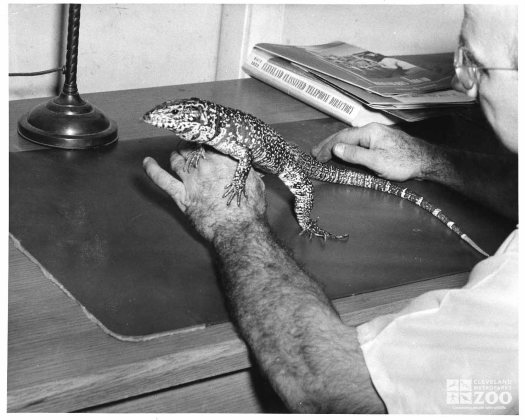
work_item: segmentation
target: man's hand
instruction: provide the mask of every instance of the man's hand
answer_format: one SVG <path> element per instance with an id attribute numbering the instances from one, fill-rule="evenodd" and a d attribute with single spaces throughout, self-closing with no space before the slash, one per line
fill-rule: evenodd
<path id="1" fill-rule="evenodd" d="M 180 181 L 159 166 L 153 158 L 146 157 L 143 162 L 144 169 L 153 182 L 170 195 L 179 207 L 189 218 L 199 233 L 207 240 L 213 242 L 217 234 L 229 231 L 234 232 L 241 232 L 244 225 L 249 224 L 264 217 L 265 209 L 264 184 L 257 173 L 251 170 L 246 182 L 246 197 L 242 197 L 241 205 L 232 204 L 228 206 L 227 199 L 223 197 L 226 187 L 232 180 L 236 165 L 234 160 L 226 156 L 207 150 L 205 158 L 199 160 L 198 168 L 191 167 L 185 171 L 185 161 L 193 149 L 184 149 L 172 153 L 170 160 L 172 170 L 180 177 Z"/>
<path id="2" fill-rule="evenodd" d="M 381 177 L 396 181 L 403 181 L 414 178 L 419 179 L 424 176 L 425 166 L 429 165 L 432 153 L 432 145 L 411 136 L 401 130 L 375 123 L 371 123 L 361 128 L 350 128 L 344 129 L 328 137 L 312 149 L 312 154 L 319 160 L 324 162 L 329 160 L 334 155 L 349 163 L 363 165 L 374 171 Z"/>

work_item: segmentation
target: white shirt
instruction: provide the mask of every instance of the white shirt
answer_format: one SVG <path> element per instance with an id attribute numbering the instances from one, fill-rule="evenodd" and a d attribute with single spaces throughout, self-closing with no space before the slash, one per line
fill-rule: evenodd
<path id="1" fill-rule="evenodd" d="M 471 272 L 467 283 L 462 289 L 438 290 L 426 293 L 418 297 L 399 313 L 379 317 L 358 327 L 358 338 L 373 382 L 389 413 L 404 413 L 505 414 L 518 412 L 518 232 L 517 228 L 499 248 L 495 255 L 478 263 Z"/>

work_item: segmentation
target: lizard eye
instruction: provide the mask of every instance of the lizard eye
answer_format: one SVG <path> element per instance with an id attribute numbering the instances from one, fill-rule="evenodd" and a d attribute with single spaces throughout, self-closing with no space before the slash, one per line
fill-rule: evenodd
<path id="1" fill-rule="evenodd" d="M 174 109 L 170 111 L 171 116 L 175 119 L 179 119 L 180 117 L 180 111 L 178 109 Z"/>

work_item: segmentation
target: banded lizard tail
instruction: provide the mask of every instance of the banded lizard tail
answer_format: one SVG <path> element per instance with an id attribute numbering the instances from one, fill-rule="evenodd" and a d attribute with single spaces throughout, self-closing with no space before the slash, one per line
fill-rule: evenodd
<path id="1" fill-rule="evenodd" d="M 229 205 L 235 198 L 239 206 L 244 192 L 245 182 L 252 165 L 268 173 L 275 174 L 282 180 L 295 197 L 294 208 L 297 220 L 302 229 L 301 234 L 315 235 L 323 238 L 344 239 L 349 235 L 335 235 L 321 228 L 310 216 L 313 205 L 313 185 L 309 178 L 332 183 L 336 183 L 377 190 L 394 195 L 411 202 L 427 211 L 442 222 L 475 250 L 484 255 L 489 256 L 476 244 L 452 221 L 440 210 L 416 193 L 382 178 L 346 169 L 341 169 L 322 163 L 303 151 L 298 146 L 286 142 L 280 134 L 258 118 L 239 110 L 226 107 L 206 100 L 193 98 L 168 101 L 157 106 L 143 116 L 144 121 L 154 126 L 168 129 L 185 141 L 199 143 L 200 147 L 190 155 L 186 164 L 188 168 L 192 165 L 197 166 L 199 159 L 205 155 L 203 145 L 212 147 L 218 151 L 232 157 L 238 161 L 232 182 L 226 186 L 224 195 Z"/>

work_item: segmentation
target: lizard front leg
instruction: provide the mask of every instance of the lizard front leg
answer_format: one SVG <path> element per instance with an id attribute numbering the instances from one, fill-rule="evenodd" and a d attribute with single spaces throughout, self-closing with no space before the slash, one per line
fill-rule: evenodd
<path id="1" fill-rule="evenodd" d="M 307 234 L 311 238 L 313 234 L 326 240 L 327 238 L 334 239 L 346 239 L 349 235 L 336 235 L 326 231 L 318 226 L 317 221 L 313 220 L 310 216 L 313 205 L 313 185 L 303 171 L 296 165 L 286 165 L 282 172 L 279 174 L 279 178 L 283 181 L 293 194 L 295 198 L 295 203 L 294 208 L 298 223 L 302 229 L 300 235 Z"/>
<path id="2" fill-rule="evenodd" d="M 235 153 L 230 154 L 239 160 L 234 175 L 232 182 L 225 187 L 225 192 L 223 196 L 227 198 L 227 206 L 237 197 L 237 205 L 240 206 L 242 194 L 246 196 L 245 189 L 245 185 L 247 177 L 252 166 L 252 155 L 249 149 L 238 146 L 235 151 Z"/>
<path id="3" fill-rule="evenodd" d="M 192 167 L 196 168 L 198 165 L 198 163 L 201 158 L 205 159 L 205 150 L 204 148 L 201 144 L 199 147 L 194 150 L 190 152 L 186 159 L 185 164 L 183 170 L 187 172 L 189 172 L 190 167 Z"/>

